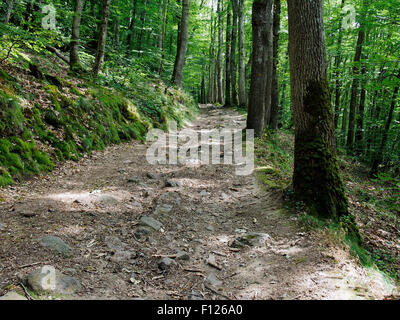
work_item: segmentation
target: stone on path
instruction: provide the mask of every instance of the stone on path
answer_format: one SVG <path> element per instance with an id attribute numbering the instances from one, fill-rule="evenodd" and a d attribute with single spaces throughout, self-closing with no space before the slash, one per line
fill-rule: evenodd
<path id="1" fill-rule="evenodd" d="M 98 202 L 99 202 L 105 205 L 115 205 L 119 203 L 119 201 L 115 198 L 109 195 L 102 195 L 98 197 Z"/>
<path id="2" fill-rule="evenodd" d="M 112 236 L 107 236 L 105 239 L 105 243 L 107 246 L 109 250 L 114 252 L 123 250 L 126 246 L 126 244 L 121 241 L 118 237 Z"/>
<path id="3" fill-rule="evenodd" d="M 177 264 L 173 259 L 169 258 L 162 258 L 158 263 L 158 268 L 161 270 L 165 271 L 169 269 L 171 267 Z"/>
<path id="4" fill-rule="evenodd" d="M 190 256 L 187 252 L 183 251 L 179 251 L 176 255 L 176 259 L 179 260 L 181 260 L 186 261 L 190 259 Z"/>
<path id="5" fill-rule="evenodd" d="M 140 220 L 140 225 L 149 227 L 157 231 L 159 231 L 162 227 L 162 223 L 155 219 L 151 217 L 147 216 L 142 216 Z"/>
<path id="6" fill-rule="evenodd" d="M 40 239 L 40 244 L 44 247 L 51 250 L 56 252 L 61 255 L 65 257 L 72 257 L 73 255 L 73 251 L 71 247 L 64 242 L 61 238 L 54 236 L 47 236 Z"/>
<path id="7" fill-rule="evenodd" d="M 210 273 L 207 277 L 205 281 L 205 282 L 213 287 L 217 287 L 222 285 L 222 281 L 218 279 L 215 273 Z"/>
<path id="8" fill-rule="evenodd" d="M 256 246 L 260 246 L 264 245 L 267 240 L 270 239 L 270 235 L 263 233 L 256 233 L 252 232 L 243 235 L 235 239 L 231 245 L 231 247 L 238 248 L 242 248 L 246 246 L 254 247 Z"/>
<path id="9" fill-rule="evenodd" d="M 77 291 L 80 290 L 81 286 L 78 280 L 72 277 L 63 274 L 51 266 L 44 266 L 34 271 L 28 275 L 27 279 L 27 283 L 31 289 L 37 293 L 50 293 L 63 294 L 67 295 L 69 294 L 73 294 Z"/>
<path id="10" fill-rule="evenodd" d="M 0 297 L 0 300 L 4 300 L 3 301 L 7 300 L 11 301 L 20 300 L 28 300 L 27 298 L 19 294 L 14 291 L 11 291 Z"/>
<path id="11" fill-rule="evenodd" d="M 155 215 L 168 216 L 168 214 L 172 211 L 173 207 L 172 205 L 164 204 L 160 204 L 162 205 L 157 205 L 153 213 Z"/>

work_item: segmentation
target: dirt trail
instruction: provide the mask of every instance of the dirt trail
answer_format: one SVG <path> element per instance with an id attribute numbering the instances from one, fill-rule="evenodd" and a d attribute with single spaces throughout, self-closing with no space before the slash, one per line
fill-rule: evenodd
<path id="1" fill-rule="evenodd" d="M 357 265 L 344 248 L 336 248 L 322 233 L 300 231 L 293 216 L 285 215 L 280 209 L 281 204 L 259 186 L 255 175 L 235 176 L 235 166 L 221 165 L 214 166 L 198 165 L 148 165 L 145 156 L 148 145 L 135 142 L 111 147 L 104 152 L 98 152 L 77 162 L 69 162 L 59 167 L 50 175 L 34 179 L 21 186 L 11 187 L 0 192 L 5 201 L 0 208 L 0 294 L 5 293 L 13 284 L 18 286 L 19 278 L 44 265 L 51 265 L 62 272 L 75 278 L 81 283 L 81 289 L 68 299 L 339 299 L 381 299 L 393 289 L 378 273 L 369 272 Z M 195 129 L 230 127 L 241 128 L 245 127 L 245 118 L 234 110 L 202 108 L 201 116 L 188 127 Z M 38 241 L 48 235 L 60 237 L 73 249 L 72 257 L 64 257 L 45 248 Z M 141 216 L 150 216 L 162 223 L 162 229 L 146 234 L 149 230 L 139 226 Z M 175 259 L 171 266 L 159 265 L 159 260 L 164 257 Z M 172 187 L 165 187 L 166 181 L 172 182 Z"/>

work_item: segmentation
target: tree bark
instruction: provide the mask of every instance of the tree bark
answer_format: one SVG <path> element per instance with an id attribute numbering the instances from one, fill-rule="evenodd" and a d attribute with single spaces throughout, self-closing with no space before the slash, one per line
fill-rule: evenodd
<path id="1" fill-rule="evenodd" d="M 279 90 L 277 68 L 279 59 L 278 54 L 279 42 L 280 22 L 281 4 L 281 0 L 274 0 L 273 13 L 273 54 L 272 77 L 271 100 L 271 114 L 270 127 L 273 131 L 278 129 L 279 112 Z"/>
<path id="2" fill-rule="evenodd" d="M 127 53 L 126 51 L 127 56 L 130 56 L 133 46 L 133 40 L 132 42 L 133 37 L 135 24 L 136 20 L 137 8 L 137 0 L 133 0 L 133 6 L 132 17 L 130 17 L 129 28 L 128 26 L 127 45 Z"/>
<path id="3" fill-rule="evenodd" d="M 14 4 L 14 0 L 9 0 L 7 8 L 7 10 L 4 24 L 8 24 L 10 19 Z"/>
<path id="4" fill-rule="evenodd" d="M 227 10 L 226 39 L 225 60 L 225 106 L 227 107 L 231 106 L 231 60 L 230 62 L 231 54 L 231 5 L 229 0 Z"/>
<path id="5" fill-rule="evenodd" d="M 218 6 L 217 10 L 218 20 L 218 43 L 217 64 L 217 100 L 220 105 L 222 105 L 224 101 L 223 100 L 223 53 L 222 55 L 223 47 L 222 49 L 223 43 L 223 32 L 222 11 L 222 0 L 218 0 Z"/>
<path id="6" fill-rule="evenodd" d="M 245 109 L 247 105 L 246 86 L 246 78 L 245 57 L 244 40 L 245 36 L 244 31 L 244 0 L 238 0 L 238 38 L 239 60 L 239 69 L 238 67 L 239 75 L 239 106 Z"/>
<path id="7" fill-rule="evenodd" d="M 184 67 L 186 51 L 187 51 L 188 36 L 189 16 L 190 4 L 190 0 L 182 0 L 182 13 L 179 36 L 178 44 L 177 53 L 175 61 L 173 74 L 172 77 L 172 82 L 179 87 L 182 88 L 183 67 Z"/>
<path id="8" fill-rule="evenodd" d="M 103 0 L 102 16 L 100 28 L 98 44 L 95 61 L 92 72 L 95 79 L 98 75 L 98 74 L 101 69 L 102 64 L 104 60 L 105 48 L 107 37 L 107 29 L 110 12 L 111 0 Z"/>
<path id="9" fill-rule="evenodd" d="M 328 82 L 323 15 L 323 2 L 319 0 L 288 0 L 289 32 L 289 48 L 292 102 L 295 125 L 295 159 L 293 181 L 293 187 L 297 199 L 305 203 L 311 214 L 327 218 L 336 218 L 349 215 L 348 204 L 340 174 L 335 147 L 335 137 L 334 122 Z"/>
<path id="10" fill-rule="evenodd" d="M 264 126 L 269 128 L 271 117 L 271 103 L 272 89 L 273 59 L 272 54 L 273 56 L 273 15 L 272 11 L 273 7 L 272 5 L 273 1 L 271 1 L 271 5 L 268 5 L 267 10 L 267 22 L 268 20 L 267 29 L 267 35 L 265 51 L 266 58 L 265 59 L 266 64 L 265 71 L 266 69 L 265 77 L 266 75 L 265 88 L 265 95 Z"/>
<path id="11" fill-rule="evenodd" d="M 252 47 L 252 66 L 250 90 L 247 123 L 247 129 L 254 129 L 255 136 L 260 137 L 262 136 L 264 128 L 264 111 L 266 79 L 265 75 L 266 57 L 265 52 L 267 41 L 267 27 L 269 23 L 267 12 L 267 8 L 272 8 L 272 0 L 256 0 L 253 2 L 252 13 L 252 34 L 253 38 Z"/>
<path id="12" fill-rule="evenodd" d="M 231 74 L 231 103 L 236 106 L 238 105 L 237 83 L 236 72 L 237 74 L 236 59 L 236 44 L 237 40 L 238 18 L 238 0 L 231 0 L 232 6 L 232 13 L 233 11 L 232 20 L 232 27 L 231 50 L 231 59 L 230 57 L 231 66 L 230 70 Z"/>
<path id="13" fill-rule="evenodd" d="M 81 69 L 79 57 L 79 51 L 80 31 L 81 21 L 83 4 L 82 0 L 75 0 L 74 15 L 72 27 L 72 32 L 70 46 L 70 69 L 73 70 L 77 69 Z"/>

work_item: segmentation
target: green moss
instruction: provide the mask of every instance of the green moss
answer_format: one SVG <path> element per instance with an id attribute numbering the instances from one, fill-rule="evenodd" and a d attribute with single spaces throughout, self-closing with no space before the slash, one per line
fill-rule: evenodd
<path id="1" fill-rule="evenodd" d="M 0 187 L 8 186 L 13 184 L 13 180 L 11 176 L 7 170 L 0 168 Z"/>

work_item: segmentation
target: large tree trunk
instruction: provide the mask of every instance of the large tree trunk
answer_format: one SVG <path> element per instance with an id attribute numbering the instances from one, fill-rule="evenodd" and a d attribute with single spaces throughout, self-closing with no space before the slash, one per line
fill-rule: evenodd
<path id="1" fill-rule="evenodd" d="M 273 54 L 272 77 L 271 100 L 271 110 L 270 129 L 274 130 L 278 129 L 279 103 L 279 92 L 278 77 L 277 70 L 279 57 L 278 56 L 279 40 L 280 22 L 281 4 L 281 0 L 274 0 L 273 13 Z"/>
<path id="2" fill-rule="evenodd" d="M 230 64 L 231 53 L 231 5 L 229 1 L 227 9 L 226 42 L 225 61 L 225 106 L 228 107 L 231 105 L 231 62 Z"/>
<path id="3" fill-rule="evenodd" d="M 97 76 L 101 68 L 101 66 L 104 60 L 105 48 L 107 37 L 107 29 L 110 12 L 111 0 L 103 0 L 102 17 L 101 21 L 99 37 L 98 44 L 95 61 L 92 72 L 94 77 L 98 77 Z"/>
<path id="4" fill-rule="evenodd" d="M 236 52 L 237 35 L 238 23 L 238 0 L 231 0 L 232 4 L 232 13 L 233 11 L 232 20 L 232 27 L 231 50 L 231 71 L 230 69 L 231 75 L 231 100 L 232 104 L 236 106 L 238 105 L 237 83 L 236 72 L 237 74 Z"/>
<path id="5" fill-rule="evenodd" d="M 182 86 L 183 69 L 185 61 L 185 57 L 187 49 L 188 38 L 189 16 L 190 0 L 182 0 L 182 14 L 179 33 L 179 37 L 177 51 L 172 78 L 172 82 L 176 85 L 181 88 Z"/>
<path id="6" fill-rule="evenodd" d="M 70 45 L 70 66 L 71 70 L 78 69 L 78 70 L 82 67 L 80 66 L 79 53 L 80 30 L 81 23 L 82 11 L 83 4 L 82 0 L 75 0 L 74 16 L 73 20 L 72 29 L 72 33 Z"/>
<path id="7" fill-rule="evenodd" d="M 239 106 L 243 108 L 247 107 L 246 84 L 245 54 L 244 43 L 244 36 L 245 38 L 244 29 L 244 0 L 238 0 L 238 38 L 239 60 L 239 99 Z"/>
<path id="8" fill-rule="evenodd" d="M 306 204 L 310 213 L 321 217 L 334 218 L 348 215 L 348 203 L 345 193 L 344 186 L 341 180 L 335 147 L 335 137 L 334 122 L 327 76 L 327 69 L 323 15 L 323 2 L 319 0 L 288 0 L 289 30 L 289 48 L 292 102 L 295 125 L 295 158 L 293 182 L 293 186 L 296 198 Z"/>
<path id="9" fill-rule="evenodd" d="M 266 64 L 265 71 L 266 69 L 265 77 L 266 75 L 265 88 L 264 124 L 265 128 L 270 126 L 271 114 L 271 102 L 272 88 L 273 60 L 273 15 L 272 10 L 273 8 L 271 0 L 271 6 L 268 6 L 267 11 L 267 22 L 268 20 L 267 29 L 267 35 L 265 51 L 266 58 L 265 59 Z"/>
<path id="10" fill-rule="evenodd" d="M 265 52 L 267 41 L 267 27 L 271 21 L 268 21 L 267 9 L 271 10 L 272 4 L 272 0 L 257 0 L 253 2 L 252 15 L 252 34 L 253 38 L 252 49 L 252 67 L 249 100 L 247 123 L 247 129 L 254 129 L 255 135 L 259 137 L 262 136 L 264 128 L 264 110 L 266 79 L 265 75 L 266 57 Z"/>

